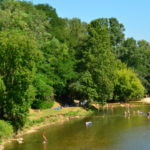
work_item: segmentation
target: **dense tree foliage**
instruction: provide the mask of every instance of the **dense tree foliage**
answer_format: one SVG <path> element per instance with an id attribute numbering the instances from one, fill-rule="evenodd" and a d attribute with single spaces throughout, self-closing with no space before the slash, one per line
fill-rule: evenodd
<path id="1" fill-rule="evenodd" d="M 85 49 L 82 50 L 82 58 L 80 62 L 80 67 L 81 65 L 82 69 L 81 73 L 85 72 L 77 82 L 81 84 L 81 87 L 85 86 L 84 88 L 88 87 L 89 88 L 86 88 L 90 90 L 89 94 L 87 91 L 88 97 L 86 98 L 91 99 L 91 96 L 93 100 L 104 102 L 102 101 L 105 101 L 111 98 L 113 94 L 113 84 L 114 76 L 115 62 L 115 58 L 111 51 L 110 45 L 110 41 L 108 32 L 109 32 L 107 27 L 106 24 L 107 23 L 105 19 L 98 19 L 91 22 L 88 27 L 88 35 L 89 33 L 88 39 L 86 43 Z M 90 81 L 91 82 L 83 82 L 85 77 L 90 79 L 86 79 Z M 92 83 L 93 87 L 90 87 Z M 85 92 L 85 90 L 82 91 Z"/>
<path id="2" fill-rule="evenodd" d="M 17 30 L 7 30 L 5 31 L 0 32 L 0 59 L 1 61 L 0 66 L 0 70 L 1 80 L 3 80 L 3 83 L 1 83 L 1 88 L 2 88 L 4 92 L 0 95 L 0 116 L 5 119 L 11 121 L 13 125 L 14 124 L 17 129 L 24 125 L 26 116 L 31 103 L 30 98 L 29 88 L 32 83 L 32 79 L 34 74 L 34 69 L 36 61 L 36 59 L 41 51 L 38 51 L 36 40 L 35 42 L 32 38 L 32 37 L 21 31 Z"/>
<path id="3" fill-rule="evenodd" d="M 137 76 L 138 75 L 131 70 L 129 69 L 122 69 L 118 71 L 117 72 L 117 77 L 115 82 L 114 95 L 114 100 L 121 101 L 138 100 L 144 96 L 145 89 L 144 88 Z"/>
<path id="4" fill-rule="evenodd" d="M 86 99 L 88 102 L 95 101 L 99 103 L 103 103 L 109 100 L 119 100 L 124 101 L 140 98 L 145 94 L 143 84 L 149 93 L 150 89 L 150 46 L 149 42 L 143 40 L 137 41 L 132 38 L 125 39 L 124 33 L 125 27 L 115 18 L 101 18 L 94 20 L 89 23 L 82 22 L 80 19 L 76 18 L 69 19 L 65 18 L 60 18 L 57 14 L 56 10 L 51 6 L 47 4 L 42 4 L 34 5 L 30 2 L 11 0 L 2 0 L 0 3 L 0 85 L 0 119 L 10 121 L 16 131 L 21 128 L 25 124 L 29 108 L 36 108 L 40 109 L 45 108 L 50 108 L 54 100 L 58 100 L 65 104 L 66 103 L 72 103 L 72 99 L 78 99 L 82 101 Z"/>
<path id="5" fill-rule="evenodd" d="M 119 52 L 117 57 L 123 62 L 127 64 L 127 66 L 132 68 L 136 73 L 138 73 L 140 78 L 142 82 L 145 86 L 148 92 L 150 91 L 149 73 L 150 61 L 149 57 L 150 55 L 150 43 L 146 41 L 142 40 L 140 41 L 136 41 L 136 40 L 132 38 L 125 39 L 121 46 L 118 47 L 118 52 Z"/>

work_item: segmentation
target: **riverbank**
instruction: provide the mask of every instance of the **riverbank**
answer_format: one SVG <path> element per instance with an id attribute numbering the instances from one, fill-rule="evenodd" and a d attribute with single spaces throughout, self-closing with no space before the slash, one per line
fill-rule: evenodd
<path id="1" fill-rule="evenodd" d="M 2 142 L 0 146 L 0 150 L 3 150 L 5 144 L 9 143 L 15 140 L 17 141 L 20 138 L 24 135 L 27 134 L 34 132 L 36 132 L 38 129 L 57 124 L 61 124 L 67 121 L 69 121 L 76 118 L 83 118 L 93 114 L 94 113 L 90 110 L 88 110 L 88 111 L 81 107 L 61 107 L 58 103 L 54 103 L 56 104 L 50 109 L 42 110 L 36 110 L 30 109 L 28 120 L 26 123 L 25 127 L 20 131 L 19 130 L 18 134 L 13 136 L 12 138 L 3 140 L 2 138 Z"/>
<path id="2" fill-rule="evenodd" d="M 140 102 L 150 104 L 150 97 L 146 97 L 148 98 L 145 98 L 138 102 Z"/>
<path id="3" fill-rule="evenodd" d="M 145 149 L 147 149 L 149 145 L 148 140 L 150 136 L 149 132 L 150 120 L 145 113 L 150 109 L 149 104 L 135 103 L 115 103 L 113 112 L 109 106 L 107 111 L 106 104 L 104 111 L 100 110 L 100 114 L 94 114 L 88 118 L 82 119 L 74 119 L 77 121 L 69 121 L 63 124 L 45 127 L 37 131 L 33 134 L 29 134 L 23 137 L 24 139 L 23 144 L 18 144 L 16 141 L 10 144 L 6 144 L 5 149 L 8 150 L 31 150 L 35 149 L 39 150 L 43 149 L 59 149 L 63 150 L 78 149 L 98 149 L 96 148 L 119 150 L 123 147 L 126 147 L 128 150 L 126 143 L 130 145 L 131 144 L 141 140 L 147 145 Z M 42 134 L 43 132 L 48 141 L 47 144 L 42 144 L 43 141 Z M 92 121 L 92 126 L 87 128 L 85 125 L 85 121 Z M 130 115 L 124 112 L 128 110 L 128 106 L 133 107 L 129 109 Z M 128 148 L 136 150 L 139 148 L 136 146 Z M 114 139 L 116 145 L 114 148 Z M 126 142 L 122 141 L 122 137 Z M 118 148 L 118 144 L 122 145 Z M 107 105 L 110 106 L 110 103 Z M 129 138 L 131 142 L 129 142 Z M 125 135 L 125 140 L 124 138 Z M 140 143 L 139 146 L 140 148 Z"/>
<path id="4" fill-rule="evenodd" d="M 83 118 L 91 115 L 94 114 L 94 111 L 88 110 L 88 111 L 81 107 L 61 107 L 58 103 L 54 103 L 56 104 L 50 109 L 42 110 L 36 110 L 30 109 L 28 120 L 25 126 L 22 131 L 19 131 L 19 133 L 10 139 L 4 140 L 0 147 L 0 150 L 2 150 L 4 145 L 10 142 L 18 139 L 22 137 L 23 135 L 28 134 L 34 132 L 36 132 L 38 129 L 57 124 L 61 124 L 67 121 L 69 121 L 76 118 Z M 112 109 L 115 107 L 138 107 L 136 106 L 141 104 L 140 103 L 136 105 L 137 104 L 123 103 L 109 103 L 102 107 L 97 104 L 93 104 L 93 107 L 98 109 L 98 108 L 102 109 L 106 109 L 108 108 Z"/>

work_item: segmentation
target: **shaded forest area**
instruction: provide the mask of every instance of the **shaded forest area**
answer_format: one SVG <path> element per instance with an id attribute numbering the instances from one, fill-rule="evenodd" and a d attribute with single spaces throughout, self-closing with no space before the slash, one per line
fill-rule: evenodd
<path id="1" fill-rule="evenodd" d="M 143 40 L 137 41 L 133 38 L 129 38 L 125 39 L 124 31 L 125 31 L 124 25 L 119 22 L 116 18 L 99 18 L 94 20 L 89 23 L 83 22 L 77 18 L 68 19 L 59 17 L 54 8 L 46 4 L 42 4 L 34 5 L 29 2 L 10 0 L 1 0 L 0 3 L 0 85 L 0 118 L 11 123 L 16 131 L 24 126 L 28 115 L 29 108 L 43 109 L 50 108 L 55 100 L 59 101 L 63 104 L 72 103 L 75 98 L 81 101 L 88 100 L 89 103 L 92 102 L 104 103 L 110 101 L 127 101 L 141 99 L 145 93 L 150 93 L 150 42 Z"/>

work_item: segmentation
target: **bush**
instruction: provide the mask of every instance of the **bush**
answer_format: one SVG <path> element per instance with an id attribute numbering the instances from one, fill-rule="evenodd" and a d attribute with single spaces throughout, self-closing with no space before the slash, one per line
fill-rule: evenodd
<path id="1" fill-rule="evenodd" d="M 48 78 L 44 75 L 42 74 L 36 74 L 33 84 L 36 89 L 36 99 L 43 101 L 45 100 L 46 101 L 50 100 L 50 98 L 51 100 L 54 94 L 53 88 L 54 87 L 50 86 Z"/>
<path id="2" fill-rule="evenodd" d="M 49 101 L 51 102 L 47 101 L 44 101 L 40 103 L 40 109 L 46 109 L 50 108 L 54 105 L 54 101 Z"/>
<path id="3" fill-rule="evenodd" d="M 51 108 L 54 104 L 54 100 L 49 101 L 45 101 L 35 100 L 32 105 L 32 108 L 37 109 L 46 109 Z"/>
<path id="4" fill-rule="evenodd" d="M 6 139 L 11 137 L 13 134 L 13 128 L 8 122 L 1 120 L 0 121 L 0 142 L 4 137 Z"/>
<path id="5" fill-rule="evenodd" d="M 135 74 L 132 70 L 128 69 L 122 69 L 117 72 L 117 79 L 115 83 L 114 94 L 114 100 L 124 101 L 135 100 L 142 98 L 144 95 L 145 90 L 143 86 L 136 73 Z"/>

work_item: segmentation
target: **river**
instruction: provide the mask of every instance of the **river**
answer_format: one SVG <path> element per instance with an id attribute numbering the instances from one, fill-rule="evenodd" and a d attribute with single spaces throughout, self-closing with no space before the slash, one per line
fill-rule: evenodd
<path id="1" fill-rule="evenodd" d="M 12 143 L 6 145 L 4 150 L 146 150 L 150 149 L 150 119 L 148 119 L 145 113 L 150 110 L 150 105 L 144 105 L 134 108 L 130 108 L 130 116 L 125 116 L 124 113 L 129 108 L 123 107 L 111 108 L 107 108 L 99 113 L 95 114 L 94 116 L 82 119 L 77 119 L 58 125 L 50 126 L 39 130 L 35 133 L 28 134 L 23 136 L 24 142 L 23 144 L 18 144 L 16 141 Z M 48 141 L 46 144 L 43 144 L 42 134 L 44 131 Z M 92 127 L 86 127 L 85 122 L 92 121 Z M 144 114 L 137 114 L 137 110 L 144 112 Z"/>

